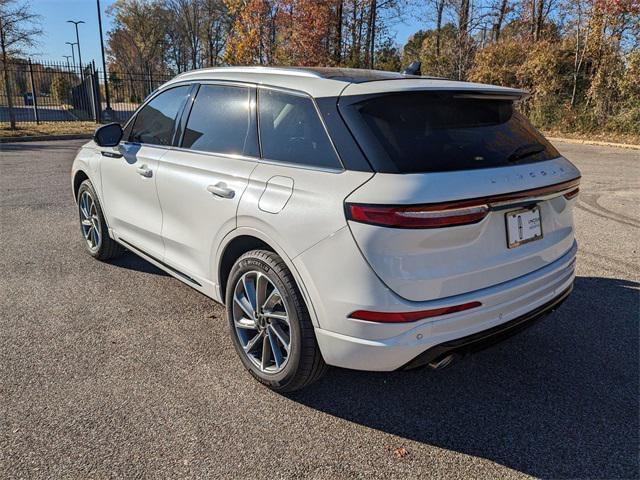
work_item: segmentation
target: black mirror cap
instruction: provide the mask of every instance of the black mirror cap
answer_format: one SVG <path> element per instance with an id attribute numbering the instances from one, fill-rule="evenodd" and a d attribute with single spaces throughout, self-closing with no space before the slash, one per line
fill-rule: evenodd
<path id="1" fill-rule="evenodd" d="M 111 123 L 97 128 L 94 134 L 94 141 L 98 146 L 105 147 L 114 147 L 118 145 L 122 139 L 123 133 L 122 126 L 118 123 Z"/>

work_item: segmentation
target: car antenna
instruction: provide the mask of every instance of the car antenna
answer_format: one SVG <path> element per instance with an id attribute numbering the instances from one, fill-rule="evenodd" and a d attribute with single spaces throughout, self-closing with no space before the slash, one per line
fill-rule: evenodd
<path id="1" fill-rule="evenodd" d="M 419 61 L 413 61 L 406 69 L 402 70 L 401 74 L 408 75 L 414 75 L 421 76 L 421 62 Z"/>

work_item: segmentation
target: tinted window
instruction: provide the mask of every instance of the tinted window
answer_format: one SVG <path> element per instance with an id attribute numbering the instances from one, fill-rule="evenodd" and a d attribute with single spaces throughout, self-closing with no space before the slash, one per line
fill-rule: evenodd
<path id="1" fill-rule="evenodd" d="M 182 146 L 196 150 L 232 154 L 241 154 L 249 156 L 259 156 L 257 140 L 257 134 L 251 106 L 251 91 L 247 88 L 230 86 L 202 85 L 199 90 L 187 123 Z"/>
<path id="2" fill-rule="evenodd" d="M 371 97 L 353 104 L 340 107 L 350 128 L 378 171 L 386 172 L 413 173 L 463 170 L 504 166 L 519 163 L 542 161 L 558 157 L 559 153 L 528 121 L 523 115 L 515 111 L 513 101 L 462 97 L 451 93 L 436 93 L 412 92 Z"/>
<path id="3" fill-rule="evenodd" d="M 183 103 L 187 96 L 190 86 L 182 86 L 171 89 L 159 94 L 143 107 L 138 113 L 135 119 L 131 134 L 130 141 L 148 144 L 170 146 L 172 141 L 173 132 L 177 116 Z"/>
<path id="4" fill-rule="evenodd" d="M 267 159 L 309 166 L 331 168 L 342 168 L 313 103 L 310 98 L 271 90 L 259 90 L 259 123 L 263 157 Z"/>

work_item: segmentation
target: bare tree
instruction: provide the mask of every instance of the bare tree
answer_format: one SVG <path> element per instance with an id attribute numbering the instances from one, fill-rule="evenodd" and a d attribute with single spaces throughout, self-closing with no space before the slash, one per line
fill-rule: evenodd
<path id="1" fill-rule="evenodd" d="M 13 108 L 13 94 L 8 69 L 8 61 L 9 57 L 13 57 L 23 54 L 25 49 L 35 45 L 37 37 L 42 34 L 39 24 L 39 16 L 32 13 L 28 2 L 19 2 L 15 0 L 0 0 L 0 47 L 2 58 L 5 88 L 11 129 L 16 129 L 15 114 Z"/>
<path id="2" fill-rule="evenodd" d="M 187 44 L 191 66 L 192 70 L 199 67 L 199 61 L 201 45 L 201 39 L 200 34 L 202 30 L 202 24 L 203 16 L 201 11 L 202 4 L 202 0 L 167 0 L 166 8 L 175 20 L 176 28 L 182 33 Z"/>
<path id="3" fill-rule="evenodd" d="M 497 42 L 499 40 L 501 29 L 507 13 L 508 7 L 508 0 L 501 0 L 500 6 L 497 13 L 496 20 L 493 26 L 493 40 Z"/>

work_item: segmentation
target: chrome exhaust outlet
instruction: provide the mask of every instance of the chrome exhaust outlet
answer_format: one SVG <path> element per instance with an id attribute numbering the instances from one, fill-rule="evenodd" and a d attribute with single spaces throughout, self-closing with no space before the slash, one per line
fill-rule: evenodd
<path id="1" fill-rule="evenodd" d="M 436 359 L 428 364 L 432 369 L 441 369 L 445 368 L 451 364 L 455 360 L 458 355 L 454 353 L 452 353 Z"/>

